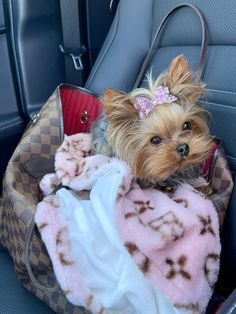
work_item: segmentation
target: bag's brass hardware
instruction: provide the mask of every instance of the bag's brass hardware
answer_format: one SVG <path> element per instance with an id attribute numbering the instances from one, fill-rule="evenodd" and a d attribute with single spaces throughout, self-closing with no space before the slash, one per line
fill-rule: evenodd
<path id="1" fill-rule="evenodd" d="M 33 115 L 31 120 L 33 125 L 34 124 L 38 121 L 38 120 L 40 117 L 40 113 L 37 113 Z"/>
<path id="2" fill-rule="evenodd" d="M 80 122 L 83 124 L 87 122 L 88 118 L 88 112 L 85 110 L 81 116 L 80 118 Z"/>
<path id="3" fill-rule="evenodd" d="M 32 126 L 34 126 L 39 119 L 40 117 L 40 113 L 35 113 L 30 120 L 24 131 L 24 135 L 28 129 Z"/>

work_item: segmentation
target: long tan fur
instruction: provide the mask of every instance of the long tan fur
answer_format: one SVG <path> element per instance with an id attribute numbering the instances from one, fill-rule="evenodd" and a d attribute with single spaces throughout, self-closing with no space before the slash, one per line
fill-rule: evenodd
<path id="1" fill-rule="evenodd" d="M 192 75 L 187 60 L 182 55 L 175 58 L 172 62 L 168 70 L 162 74 L 154 81 L 148 76 L 148 88 L 139 88 L 133 91 L 129 94 L 125 94 L 109 89 L 104 92 L 103 103 L 107 114 L 108 126 L 107 134 L 108 142 L 114 155 L 127 162 L 130 166 L 135 177 L 155 182 L 166 179 L 175 173 L 179 173 L 203 161 L 208 156 L 211 143 L 207 122 L 207 116 L 205 111 L 197 105 L 198 98 L 205 94 L 205 85 L 202 83 L 192 83 Z M 137 96 L 144 96 L 152 100 L 155 90 L 160 85 L 167 86 L 172 94 L 178 98 L 174 103 L 156 105 L 148 117 L 141 119 L 134 105 Z M 176 151 L 177 144 L 187 143 L 190 149 L 188 156 L 180 156 Z M 161 143 L 157 146 L 153 146 L 150 141 L 153 136 L 157 136 L 161 138 Z M 183 130 L 183 126 L 185 122 L 191 122 L 191 130 Z"/>

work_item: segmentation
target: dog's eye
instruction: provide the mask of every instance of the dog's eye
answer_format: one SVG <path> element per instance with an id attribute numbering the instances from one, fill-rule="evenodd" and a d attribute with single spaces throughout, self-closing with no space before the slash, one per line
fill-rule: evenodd
<path id="1" fill-rule="evenodd" d="M 155 137 L 152 137 L 150 141 L 153 146 L 158 146 L 161 142 L 162 141 L 160 137 L 156 136 L 153 136 Z"/>
<path id="2" fill-rule="evenodd" d="M 186 121 L 183 125 L 183 130 L 191 130 L 191 123 L 188 121 Z"/>

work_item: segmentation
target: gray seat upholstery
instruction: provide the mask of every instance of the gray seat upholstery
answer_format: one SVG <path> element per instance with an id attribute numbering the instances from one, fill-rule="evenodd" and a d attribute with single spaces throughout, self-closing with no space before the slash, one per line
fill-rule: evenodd
<path id="1" fill-rule="evenodd" d="M 47 305 L 42 302 L 35 296 L 24 288 L 17 279 L 14 269 L 13 263 L 8 252 L 6 252 L 0 245 L 0 267 L 1 271 L 0 282 L 0 314 L 46 314 L 50 314 L 54 313 Z"/>
<path id="2" fill-rule="evenodd" d="M 207 58 L 203 74 L 203 79 L 207 84 L 209 91 L 208 99 L 202 103 L 212 113 L 211 133 L 222 138 L 232 173 L 236 171 L 236 147 L 234 143 L 236 139 L 236 58 L 236 25 L 235 21 L 236 7 L 236 0 L 229 0 L 225 2 L 210 0 L 201 1 L 193 0 L 187 1 L 196 5 L 203 13 L 206 19 L 209 31 L 209 36 Z M 85 87 L 97 93 L 102 93 L 103 89 L 109 87 L 125 91 L 130 91 L 132 87 L 143 60 L 148 50 L 153 35 L 164 15 L 175 5 L 182 2 L 178 0 L 171 0 L 167 1 L 159 0 L 121 0 L 115 19 L 101 51 L 88 79 Z M 184 8 L 174 14 L 161 35 L 161 40 L 152 62 L 153 74 L 158 74 L 168 66 L 172 58 L 183 52 L 188 59 L 193 70 L 197 67 L 201 40 L 201 30 L 200 23 L 194 13 L 188 8 Z M 225 295 L 229 294 L 236 285 L 236 231 L 234 227 L 236 220 L 236 189 L 234 189 L 230 207 L 227 213 L 223 230 L 222 239 L 223 247 L 220 280 L 219 278 L 218 290 Z"/>

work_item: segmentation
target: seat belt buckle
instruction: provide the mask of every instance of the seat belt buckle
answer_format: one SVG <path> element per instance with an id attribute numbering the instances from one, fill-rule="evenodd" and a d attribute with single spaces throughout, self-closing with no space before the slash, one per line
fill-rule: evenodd
<path id="1" fill-rule="evenodd" d="M 60 44 L 59 47 L 61 52 L 65 55 L 67 55 L 71 57 L 74 65 L 75 70 L 80 70 L 81 72 L 84 68 L 82 61 L 82 55 L 86 53 L 86 49 L 84 45 L 83 45 L 79 48 L 64 48 L 62 44 Z"/>

